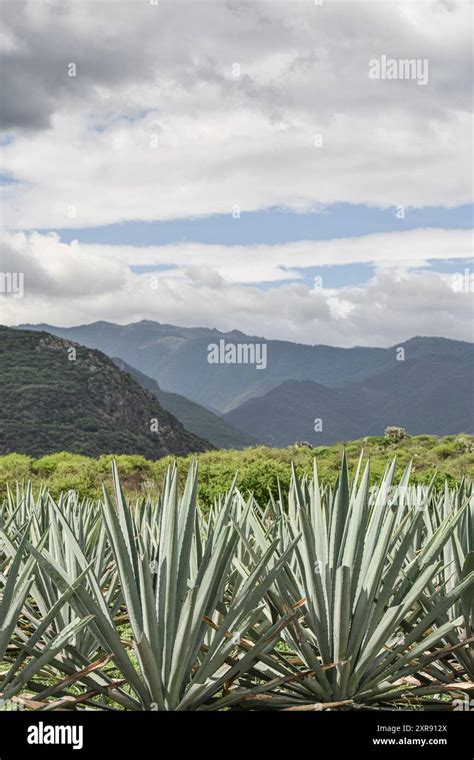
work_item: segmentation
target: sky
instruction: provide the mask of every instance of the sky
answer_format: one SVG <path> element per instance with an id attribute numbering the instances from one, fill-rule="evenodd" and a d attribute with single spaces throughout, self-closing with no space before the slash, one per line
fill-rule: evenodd
<path id="1" fill-rule="evenodd" d="M 311 344 L 390 346 L 419 334 L 473 341 L 474 267 L 472 256 L 472 4 L 466 0 L 369 1 L 303 0 L 2 0 L 0 40 L 2 100 L 0 130 L 0 324 L 45 323 L 67 326 L 106 320 L 124 324 L 146 319 L 187 326 L 207 326 Z M 8 290 L 5 273 L 23 274 L 22 297 Z M 414 61 L 413 68 L 403 70 L 397 61 Z M 386 60 L 396 64 L 389 77 Z"/>

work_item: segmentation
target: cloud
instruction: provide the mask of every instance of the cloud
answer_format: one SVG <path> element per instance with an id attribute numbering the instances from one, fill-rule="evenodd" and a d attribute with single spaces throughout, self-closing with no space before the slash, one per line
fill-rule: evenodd
<path id="1" fill-rule="evenodd" d="M 470 230 L 417 229 L 406 231 L 374 234 L 357 237 L 317 241 L 300 241 L 276 245 L 210 245 L 192 242 L 160 246 L 95 245 L 91 244 L 80 246 L 83 252 L 92 254 L 103 261 L 109 261 L 124 266 L 160 267 L 173 266 L 173 271 L 156 271 L 155 276 L 165 279 L 183 280 L 188 276 L 196 282 L 215 284 L 216 272 L 218 278 L 230 284 L 257 284 L 302 279 L 305 273 L 300 269 L 320 267 L 324 285 L 324 267 L 350 264 L 367 263 L 384 269 L 426 267 L 429 260 L 468 259 L 472 254 L 472 234 Z"/>
<path id="2" fill-rule="evenodd" d="M 91 97 L 96 87 L 112 88 L 136 81 L 138 72 L 144 78 L 152 76 L 150 54 L 144 57 L 142 49 L 128 32 L 145 28 L 145 13 L 149 10 L 146 3 L 135 6 L 110 0 L 83 3 L 72 0 L 6 0 L 2 5 L 2 20 L 4 31 L 0 44 L 2 74 L 2 105 L 0 126 L 5 129 L 47 129 L 55 112 L 74 104 L 75 100 Z M 71 78 L 67 72 L 70 62 L 77 66 L 77 75 Z M 131 29 L 126 26 L 131 21 Z"/>
<path id="3" fill-rule="evenodd" d="M 425 2 L 421 3 L 328 2 L 316 7 L 310 0 L 233 2 L 161 2 L 156 6 L 126 2 L 9 2 L 4 2 L 3 78 L 6 82 L 4 127 L 15 136 L 4 148 L 3 169 L 19 181 L 4 188 L 1 200 L 5 226 L 16 229 L 78 227 L 132 220 L 172 219 L 231 212 L 237 204 L 243 213 L 275 206 L 301 210 L 340 201 L 381 206 L 459 205 L 472 199 L 470 125 L 470 64 L 472 53 L 468 3 Z M 429 83 L 423 88 L 414 81 L 375 81 L 368 78 L 368 60 L 380 55 L 429 59 Z M 67 64 L 77 65 L 77 77 L 67 76 Z M 321 135 L 322 145 L 315 147 L 315 136 Z"/>
<path id="4" fill-rule="evenodd" d="M 203 265 L 205 266 L 190 266 L 185 271 L 186 276 L 194 283 L 198 285 L 202 285 L 213 288 L 222 288 L 225 282 L 223 278 L 216 269 Z"/>
<path id="5" fill-rule="evenodd" d="M 264 291 L 254 284 L 243 284 L 236 269 L 214 269 L 204 258 L 204 246 L 200 246 L 199 263 L 167 271 L 151 272 L 140 275 L 129 271 L 129 258 L 139 260 L 148 257 L 141 248 L 119 252 L 114 257 L 107 247 L 63 245 L 56 235 L 30 235 L 18 234 L 5 237 L 7 256 L 2 261 L 15 265 L 11 252 L 15 252 L 25 271 L 25 295 L 23 300 L 1 295 L 2 323 L 9 324 L 28 322 L 46 322 L 63 325 L 72 325 L 104 319 L 124 323 L 147 319 L 189 326 L 203 325 L 224 330 L 239 329 L 246 333 L 306 343 L 320 343 L 342 345 L 392 345 L 417 334 L 436 335 L 473 341 L 473 293 L 453 290 L 452 277 L 428 271 L 410 271 L 409 267 L 378 265 L 373 277 L 362 286 L 333 289 L 316 289 L 301 282 L 274 282 L 274 287 Z M 370 240 L 330 241 L 335 260 L 343 260 L 351 246 L 360 253 L 379 250 L 379 262 L 386 261 L 390 235 L 377 235 L 377 244 Z M 267 261 L 251 247 L 246 253 L 261 270 L 259 276 L 267 279 L 279 256 L 287 256 L 286 251 L 273 251 L 273 261 Z M 431 252 L 444 256 L 449 247 L 447 238 L 444 244 Z M 453 231 L 451 251 L 465 250 L 455 241 L 458 233 Z M 221 251 L 221 260 L 232 259 L 232 250 Z M 336 244 L 343 251 L 337 256 Z M 426 254 L 429 248 L 427 231 Z M 237 262 L 244 255 L 241 250 Z"/>
<path id="6" fill-rule="evenodd" d="M 124 323 L 144 318 L 186 325 L 205 325 L 309 343 L 389 345 L 420 333 L 472 340 L 472 293 L 453 291 L 450 277 L 430 271 L 428 261 L 467 260 L 472 251 L 469 231 L 426 229 L 276 245 L 205 245 L 187 241 L 165 246 L 65 245 L 57 234 L 26 233 L 30 230 L 80 228 L 138 220 L 185 219 L 278 207 L 302 212 L 342 202 L 379 207 L 457 206 L 472 201 L 470 68 L 472 61 L 469 3 L 442 0 L 390 3 L 287 0 L 162 0 L 156 5 L 118 0 L 3 0 L 0 41 L 3 93 L 2 174 L 15 180 L 0 186 L 2 221 L 7 231 L 0 249 L 0 270 L 25 273 L 25 297 L 14 299 L 0 294 L 1 322 L 44 321 L 68 325 L 103 319 Z M 429 82 L 422 87 L 412 80 L 370 80 L 368 74 L 369 59 L 383 55 L 396 58 L 420 58 L 429 60 Z M 328 266 L 370 264 L 371 279 L 359 287 L 324 288 Z M 308 282 L 316 273 L 322 277 L 322 289 Z M 72 62 L 77 76 L 67 75 Z"/>
<path id="7" fill-rule="evenodd" d="M 85 253 L 75 241 L 70 245 L 63 244 L 56 234 L 44 235 L 18 233 L 14 235 L 5 235 L 0 242 L 0 267 L 2 272 L 20 272 L 24 274 L 25 292 L 30 295 L 33 301 L 37 298 L 65 301 L 75 297 L 79 299 L 86 293 L 88 298 L 117 292 L 125 285 L 127 278 L 132 278 L 131 274 L 117 259 L 100 257 L 100 253 L 92 251 Z"/>

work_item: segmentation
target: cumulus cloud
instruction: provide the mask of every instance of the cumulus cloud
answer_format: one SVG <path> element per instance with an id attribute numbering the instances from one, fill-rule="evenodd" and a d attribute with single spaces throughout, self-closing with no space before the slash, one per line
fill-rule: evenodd
<path id="1" fill-rule="evenodd" d="M 33 299 L 37 296 L 69 300 L 74 297 L 80 298 L 85 294 L 89 297 L 95 297 L 99 294 L 116 293 L 124 286 L 127 279 L 133 276 L 119 261 L 112 258 L 101 257 L 99 252 L 89 251 L 86 255 L 77 242 L 67 245 L 62 243 L 56 234 L 45 235 L 17 233 L 13 235 L 6 234 L 0 241 L 0 267 L 2 272 L 21 272 L 24 276 L 26 293 L 31 295 Z"/>
<path id="2" fill-rule="evenodd" d="M 158 4 L 125 0 L 3 0 L 0 42 L 3 99 L 1 212 L 6 233 L 0 251 L 0 271 L 23 271 L 26 296 L 14 299 L 0 294 L 1 321 L 10 324 L 41 321 L 69 325 L 103 319 L 123 323 L 146 318 L 186 325 L 206 325 L 310 343 L 389 345 L 419 333 L 472 340 L 472 293 L 453 291 L 449 276 L 430 272 L 429 261 L 467 260 L 471 251 L 470 234 L 463 230 L 426 229 L 278 245 L 206 245 L 188 241 L 165 246 L 92 245 L 64 244 L 58 235 L 28 231 L 88 227 L 137 220 L 165 220 L 281 208 L 301 212 L 342 202 L 381 207 L 459 206 L 472 200 L 470 86 L 471 51 L 469 2 L 445 0 L 386 3 L 332 0 L 319 6 L 309 0 L 160 0 Z M 427 59 L 430 74 L 424 87 L 413 80 L 373 80 L 368 77 L 369 59 L 381 56 Z M 370 264 L 372 274 L 364 286 L 326 288 L 326 266 Z M 322 279 L 322 289 L 307 283 L 316 267 Z"/>
<path id="3" fill-rule="evenodd" d="M 91 226 L 133 219 L 167 219 L 231 212 L 236 204 L 243 212 L 278 206 L 301 210 L 339 201 L 385 206 L 457 205 L 471 200 L 470 145 L 470 41 L 469 4 L 462 2 L 326 2 L 317 7 L 311 0 L 233 2 L 160 1 L 157 6 L 133 2 L 58 2 L 54 0 L 6 1 L 2 72 L 6 84 L 3 127 L 15 135 L 4 148 L 3 167 L 17 182 L 4 188 L 2 203 L 5 225 L 19 229 Z M 399 58 L 426 58 L 430 62 L 429 83 L 421 88 L 416 81 L 375 81 L 368 78 L 368 60 L 383 54 Z M 69 78 L 66 66 L 73 61 L 78 75 Z M 318 134 L 323 144 L 314 146 Z"/>
<path id="4" fill-rule="evenodd" d="M 15 251 L 25 271 L 25 294 L 23 300 L 1 295 L 2 323 L 38 322 L 71 325 L 104 319 L 124 323 L 147 319 L 189 326 L 203 325 L 224 330 L 238 329 L 250 334 L 309 343 L 324 343 L 348 346 L 356 344 L 391 345 L 417 334 L 436 335 L 467 340 L 473 340 L 473 298 L 467 290 L 454 291 L 451 276 L 425 271 L 411 271 L 409 267 L 378 266 L 372 277 L 364 286 L 316 289 L 302 282 L 278 283 L 264 292 L 256 284 L 243 283 L 237 272 L 226 271 L 226 276 L 205 263 L 204 249 L 200 251 L 199 264 L 143 274 L 130 272 L 129 257 L 144 261 L 148 256 L 139 248 L 114 256 L 105 248 L 62 244 L 56 235 L 30 235 L 7 235 L 3 251 Z M 274 250 L 273 261 L 267 261 L 268 271 L 261 269 L 260 277 L 267 278 L 278 259 L 287 255 L 286 251 Z M 338 257 L 343 260 L 349 246 L 364 248 L 359 239 L 337 241 L 343 253 Z M 365 240 L 365 252 L 383 249 L 385 236 L 379 235 L 375 246 L 371 240 Z M 233 256 L 221 250 L 221 260 L 228 261 Z M 255 252 L 249 249 L 248 256 L 255 258 Z M 300 261 L 308 262 L 306 251 Z M 210 252 L 209 261 L 214 259 L 214 253 Z"/>

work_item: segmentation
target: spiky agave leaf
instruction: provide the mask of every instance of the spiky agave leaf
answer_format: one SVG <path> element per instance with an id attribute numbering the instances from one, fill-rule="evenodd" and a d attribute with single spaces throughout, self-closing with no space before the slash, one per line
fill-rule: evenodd
<path id="1" fill-rule="evenodd" d="M 11 662 L 11 658 L 5 659 L 9 644 L 16 643 L 21 650 L 22 644 L 22 633 L 19 624 L 34 579 L 35 557 L 30 554 L 25 560 L 24 556 L 28 546 L 28 533 L 26 532 L 17 547 L 13 547 L 4 529 L 0 527 L 2 545 L 11 559 L 7 577 L 0 573 L 0 661 L 12 663 L 2 675 L 0 683 L 0 695 L 3 700 L 11 699 L 35 676 L 47 665 L 53 661 L 56 655 L 64 649 L 66 643 L 71 637 L 76 635 L 89 624 L 91 617 L 75 618 L 59 633 L 51 638 L 39 650 L 35 648 L 33 657 L 27 662 L 25 657 L 21 655 Z M 39 625 L 42 633 L 46 631 L 59 612 L 61 608 L 67 601 L 68 595 L 64 594 Z M 37 632 L 27 639 L 30 645 L 34 645 L 40 637 Z M 38 548 L 40 552 L 46 540 L 46 534 L 39 543 Z"/>
<path id="2" fill-rule="evenodd" d="M 268 573 L 269 560 L 276 552 L 277 542 L 273 543 L 241 584 L 234 587 L 232 597 L 226 598 L 226 588 L 233 573 L 232 565 L 239 543 L 239 532 L 232 516 L 235 506 L 234 488 L 230 490 L 215 519 L 213 527 L 196 531 L 196 521 L 200 520 L 197 508 L 197 466 L 192 462 L 182 498 L 178 497 L 176 468 L 170 470 L 162 501 L 155 557 L 152 565 L 140 537 L 135 535 L 116 469 L 114 473 L 116 512 L 108 494 L 104 492 L 104 516 L 119 571 L 140 669 L 147 686 L 149 705 L 154 702 L 160 710 L 196 709 L 219 692 L 227 679 L 241 673 L 251 659 L 258 656 L 259 649 L 239 662 L 228 660 L 236 645 L 235 635 L 239 637 L 262 618 L 259 606 L 265 594 L 274 582 L 287 555 L 280 557 Z M 210 638 L 208 622 L 219 617 L 219 611 L 225 610 Z M 205 534 L 205 539 L 201 547 L 195 547 L 196 535 Z M 261 649 L 270 645 L 263 637 L 269 635 L 269 625 L 262 635 Z M 200 561 L 195 564 L 190 559 L 200 554 Z M 154 584 L 153 571 L 158 576 Z"/>
<path id="3" fill-rule="evenodd" d="M 14 640 L 18 652 L 3 683 L 13 693 L 26 686 L 40 700 L 57 699 L 58 706 L 71 697 L 67 685 L 75 683 L 128 709 L 205 710 L 233 705 L 286 708 L 319 703 L 343 706 L 353 702 L 388 701 L 400 695 L 399 680 L 415 676 L 421 685 L 410 690 L 418 695 L 468 684 L 472 653 L 464 639 L 472 627 L 473 588 L 472 547 L 472 487 L 467 483 L 438 495 L 432 485 L 409 486 L 410 466 L 394 486 L 395 461 L 387 466 L 380 485 L 371 487 L 368 466 L 362 473 L 362 457 L 352 484 L 345 459 L 335 488 L 319 485 L 315 466 L 313 480 L 293 476 L 287 500 L 281 492 L 262 509 L 251 496 L 245 501 L 234 486 L 203 516 L 196 502 L 197 467 L 192 463 L 182 497 L 178 492 L 176 466 L 170 466 L 159 501 L 140 500 L 134 508 L 127 503 L 114 466 L 114 500 L 105 490 L 102 504 L 80 501 L 71 493 L 54 501 L 43 488 L 35 497 L 30 487 L 9 494 L 0 521 L 6 539 L 0 559 L 0 580 L 10 612 L 4 615 L 0 644 Z M 136 661 L 132 661 L 119 625 L 124 618 L 129 622 Z M 127 693 L 102 667 L 112 655 L 116 670 L 127 683 Z M 291 645 L 291 654 L 273 648 L 279 636 Z M 45 666 L 55 685 L 41 679 Z M 65 628 L 75 637 L 57 638 Z M 16 584 L 10 567 L 18 567 Z M 27 625 L 11 624 L 15 616 Z"/>
<path id="4" fill-rule="evenodd" d="M 368 465 L 358 487 L 349 485 L 346 463 L 344 459 L 340 477 L 333 493 L 319 488 L 316 470 L 312 482 L 300 481 L 293 471 L 287 516 L 282 515 L 282 539 L 284 543 L 301 533 L 295 552 L 295 558 L 280 575 L 276 591 L 271 592 L 272 601 L 282 611 L 295 596 L 305 598 L 304 619 L 288 627 L 284 635 L 307 669 L 313 673 L 312 678 L 304 678 L 291 688 L 290 702 L 313 701 L 316 693 L 322 702 L 377 699 L 391 690 L 399 679 L 418 672 L 426 649 L 447 641 L 461 621 L 459 617 L 445 619 L 443 615 L 463 598 L 471 598 L 474 574 L 468 571 L 444 598 L 426 595 L 442 566 L 443 549 L 463 519 L 467 505 L 457 505 L 425 539 L 425 543 L 414 552 L 426 507 L 432 503 L 433 485 L 418 493 L 414 503 L 411 493 L 407 499 L 408 469 L 397 488 L 392 487 L 395 464 L 388 467 L 378 488 L 370 489 Z M 266 542 L 259 533 L 259 543 L 264 546 Z M 435 693 L 438 681 L 434 681 L 431 689 Z"/>
<path id="5" fill-rule="evenodd" d="M 275 642 L 286 620 L 270 625 L 261 607 L 263 598 L 275 580 L 286 559 L 286 555 L 276 558 L 277 540 L 270 546 L 264 556 L 247 569 L 246 577 L 239 574 L 233 564 L 237 556 L 244 514 L 235 522 L 236 496 L 232 487 L 211 525 L 201 525 L 201 516 L 196 504 L 197 470 L 193 462 L 189 472 L 183 496 L 178 498 L 176 468 L 169 470 L 159 510 L 148 512 L 157 522 L 150 528 L 140 520 L 134 520 L 121 488 L 116 467 L 113 471 L 115 505 L 105 489 L 102 513 L 130 625 L 136 660 L 134 668 L 117 630 L 110 605 L 87 556 L 80 536 L 64 515 L 63 504 L 53 504 L 55 540 L 40 552 L 28 545 L 42 572 L 67 601 L 76 615 L 90 615 L 89 627 L 102 649 L 112 654 L 116 665 L 144 709 L 197 709 L 215 698 L 229 678 L 235 679 Z M 240 637 L 251 631 L 257 638 L 256 644 L 243 651 L 239 645 Z M 154 559 L 150 560 L 146 546 L 152 549 Z"/>

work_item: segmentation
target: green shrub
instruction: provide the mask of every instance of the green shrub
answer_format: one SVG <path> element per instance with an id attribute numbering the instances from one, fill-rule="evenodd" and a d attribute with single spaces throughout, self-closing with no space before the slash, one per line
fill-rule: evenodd
<path id="1" fill-rule="evenodd" d="M 260 503 L 267 501 L 269 490 L 276 496 L 279 482 L 285 491 L 289 486 L 292 460 L 298 474 L 311 474 L 313 466 L 313 457 L 317 459 L 320 476 L 333 484 L 339 471 L 343 448 L 343 443 L 311 448 L 302 446 L 279 449 L 257 446 L 238 451 L 228 450 L 214 450 L 199 455 L 199 499 L 203 505 L 210 505 L 216 496 L 227 489 L 235 473 L 238 473 L 238 487 L 245 496 L 252 492 Z M 35 483 L 43 482 L 53 494 L 57 495 L 61 490 L 76 490 L 83 496 L 98 498 L 102 493 L 102 481 L 110 482 L 110 466 L 113 459 L 117 462 L 124 488 L 132 500 L 147 494 L 155 496 L 161 488 L 166 469 L 174 458 L 169 456 L 153 461 L 134 455 L 103 455 L 96 459 L 66 452 L 44 456 L 36 460 L 21 454 L 10 454 L 0 458 L 0 497 L 5 494 L 6 483 L 31 479 Z M 428 483 L 436 471 L 438 484 L 447 477 L 450 483 L 464 476 L 469 478 L 474 476 L 474 436 L 463 435 L 441 438 L 425 435 L 411 436 L 401 441 L 394 442 L 379 436 L 346 442 L 345 447 L 349 468 L 354 474 L 360 452 L 371 459 L 371 476 L 374 481 L 382 476 L 388 457 L 397 457 L 397 474 L 413 459 L 413 482 Z M 192 457 L 179 457 L 180 486 Z"/>

